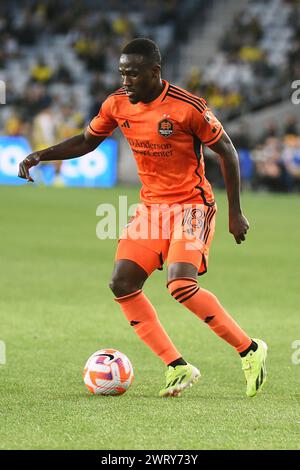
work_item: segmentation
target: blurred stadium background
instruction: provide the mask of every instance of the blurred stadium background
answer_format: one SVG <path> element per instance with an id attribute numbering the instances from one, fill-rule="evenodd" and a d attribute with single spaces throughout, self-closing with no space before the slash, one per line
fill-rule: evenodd
<path id="1" fill-rule="evenodd" d="M 300 0 L 146 0 L 142 2 L 135 0 L 87 0 L 83 2 L 75 0 L 12 1 L 0 3 L 0 77 L 2 88 L 0 111 L 0 184 L 25 184 L 16 177 L 19 162 L 32 150 L 44 148 L 80 132 L 99 109 L 101 103 L 109 93 L 119 87 L 118 64 L 120 49 L 132 38 L 141 36 L 150 37 L 158 43 L 163 54 L 163 77 L 205 98 L 224 124 L 239 151 L 243 184 L 244 188 L 291 192 L 298 191 L 300 186 L 300 117 L 297 90 L 292 88 L 292 83 L 300 78 Z M 112 186 L 118 183 L 137 183 L 135 164 L 126 142 L 115 132 L 114 138 L 110 139 L 91 155 L 80 161 L 43 165 L 36 173 L 37 181 L 48 185 Z M 216 188 L 223 185 L 216 157 L 206 151 L 207 175 Z"/>

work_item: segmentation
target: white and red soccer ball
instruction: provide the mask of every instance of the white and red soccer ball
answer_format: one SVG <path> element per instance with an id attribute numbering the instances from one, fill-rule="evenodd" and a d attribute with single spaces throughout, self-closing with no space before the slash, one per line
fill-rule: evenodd
<path id="1" fill-rule="evenodd" d="M 90 356 L 85 365 L 83 373 L 83 379 L 86 386 L 91 393 L 98 395 L 123 395 L 130 386 L 134 378 L 133 368 L 130 361 L 126 355 L 115 349 L 103 349 L 97 351 Z"/>

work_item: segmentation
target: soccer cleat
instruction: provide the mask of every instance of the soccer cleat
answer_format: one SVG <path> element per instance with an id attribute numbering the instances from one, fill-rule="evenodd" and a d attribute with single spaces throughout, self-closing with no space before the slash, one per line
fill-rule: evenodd
<path id="1" fill-rule="evenodd" d="M 261 390 L 266 381 L 267 374 L 266 367 L 267 346 L 265 342 L 259 339 L 254 338 L 253 341 L 257 343 L 258 347 L 256 351 L 250 351 L 246 356 L 241 358 L 242 362 L 242 369 L 245 375 L 247 386 L 246 390 L 246 394 L 249 398 L 255 396 L 257 392 Z"/>
<path id="2" fill-rule="evenodd" d="M 182 390 L 193 385 L 193 383 L 197 382 L 201 375 L 199 370 L 195 367 L 190 364 L 185 365 L 179 365 L 175 367 L 169 366 L 165 374 L 166 376 L 166 386 L 160 390 L 159 395 L 161 397 L 172 397 L 179 396 Z"/>

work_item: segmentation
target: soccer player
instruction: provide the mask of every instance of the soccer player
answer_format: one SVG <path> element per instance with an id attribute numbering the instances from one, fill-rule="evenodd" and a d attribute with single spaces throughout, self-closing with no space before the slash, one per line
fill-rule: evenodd
<path id="1" fill-rule="evenodd" d="M 200 371 L 184 359 L 167 334 L 160 322 L 154 307 L 142 291 L 144 283 L 155 269 L 160 269 L 165 261 L 168 267 L 168 277 L 167 288 L 174 299 L 206 323 L 213 332 L 232 346 L 240 354 L 247 385 L 246 396 L 254 396 L 266 382 L 266 363 L 267 346 L 262 340 L 250 338 L 233 319 L 213 294 L 198 285 L 197 277 L 207 271 L 209 249 L 214 233 L 216 206 L 212 189 L 205 176 L 202 144 L 206 145 L 219 155 L 227 192 L 229 211 L 229 230 L 238 245 L 244 240 L 249 226 L 240 206 L 240 178 L 237 152 L 221 124 L 207 106 L 205 100 L 161 79 L 161 56 L 157 45 L 147 38 L 136 38 L 123 48 L 118 68 L 124 85 L 104 101 L 97 116 L 93 118 L 85 132 L 49 148 L 31 154 L 20 163 L 19 176 L 33 182 L 29 169 L 42 161 L 63 160 L 81 156 L 93 150 L 119 126 L 130 145 L 138 166 L 138 173 L 142 183 L 141 200 L 135 215 L 123 231 L 118 244 L 113 274 L 110 287 L 128 321 L 142 341 L 166 364 L 166 383 L 159 392 L 159 396 L 178 396 L 182 390 L 193 384 L 200 376 Z"/>

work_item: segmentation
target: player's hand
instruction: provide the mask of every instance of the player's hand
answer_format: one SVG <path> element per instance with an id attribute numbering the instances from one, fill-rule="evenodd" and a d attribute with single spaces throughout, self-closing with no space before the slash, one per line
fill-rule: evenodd
<path id="1" fill-rule="evenodd" d="M 19 171 L 18 176 L 21 178 L 26 179 L 30 182 L 34 182 L 33 178 L 31 177 L 29 173 L 29 169 L 39 164 L 40 160 L 40 157 L 39 157 L 37 152 L 34 152 L 26 157 L 19 165 Z"/>
<path id="2" fill-rule="evenodd" d="M 249 228 L 249 223 L 245 216 L 241 213 L 236 213 L 238 214 L 230 214 L 229 219 L 229 232 L 233 235 L 235 239 L 237 244 L 241 244 L 241 242 L 246 240 L 245 239 L 246 235 Z"/>

